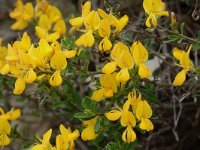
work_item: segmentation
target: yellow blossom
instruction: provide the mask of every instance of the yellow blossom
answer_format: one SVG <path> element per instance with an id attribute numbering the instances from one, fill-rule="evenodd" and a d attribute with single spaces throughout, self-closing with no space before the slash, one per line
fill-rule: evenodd
<path id="1" fill-rule="evenodd" d="M 95 41 L 94 37 L 92 33 L 92 30 L 89 30 L 89 31 L 79 37 L 75 42 L 76 45 L 78 46 L 82 46 L 83 45 L 85 47 L 92 47 L 93 46 Z"/>
<path id="2" fill-rule="evenodd" d="M 99 135 L 95 133 L 94 127 L 96 123 L 97 118 L 96 117 L 89 120 L 85 121 L 83 121 L 84 126 L 86 126 L 85 130 L 84 128 L 81 134 L 81 138 L 85 141 L 89 140 L 93 140 Z"/>
<path id="3" fill-rule="evenodd" d="M 91 2 L 89 1 L 87 1 L 82 7 L 82 16 L 80 17 L 74 18 L 69 20 L 69 22 L 73 27 L 78 28 L 79 28 L 83 25 L 87 15 L 90 13 L 91 6 Z"/>
<path id="4" fill-rule="evenodd" d="M 5 146 L 9 144 L 10 142 L 10 141 L 9 137 L 8 137 L 11 131 L 11 127 L 8 121 L 9 120 L 15 120 L 19 118 L 21 114 L 21 111 L 18 109 L 15 110 L 13 109 L 10 111 L 6 113 L 4 111 L 0 106 L 0 146 Z"/>
<path id="5" fill-rule="evenodd" d="M 153 25 L 155 28 L 157 25 L 157 18 L 161 16 L 169 16 L 169 15 L 168 11 L 164 11 L 165 9 L 165 4 L 166 3 L 162 2 L 162 0 L 144 0 L 143 3 L 143 7 L 146 13 L 149 15 L 147 19 L 146 20 L 146 26 L 150 28 Z"/>
<path id="6" fill-rule="evenodd" d="M 123 132 L 122 137 L 123 141 L 129 143 L 130 143 L 136 140 L 136 135 L 132 128 L 136 126 L 136 121 L 134 116 L 132 112 L 129 111 L 129 106 L 131 106 L 127 103 L 126 102 L 123 106 L 123 109 L 119 108 L 118 109 L 120 110 L 112 110 L 109 112 L 105 114 L 106 118 L 111 121 L 115 121 L 119 119 L 120 117 L 120 122 L 123 127 L 126 127 L 126 130 Z"/>
<path id="7" fill-rule="evenodd" d="M 80 134 L 78 130 L 76 130 L 73 132 L 72 133 L 70 128 L 66 129 L 61 123 L 60 128 L 60 130 L 61 134 L 57 135 L 56 138 L 56 150 L 73 150 L 75 146 L 74 141 L 75 140 L 79 137 Z"/>
<path id="8" fill-rule="evenodd" d="M 145 130 L 149 132 L 150 131 L 154 129 L 152 128 L 154 128 L 152 123 L 149 119 L 152 115 L 152 110 L 147 101 L 143 100 L 139 102 L 137 107 L 136 110 L 136 115 L 137 119 L 141 121 L 139 127 L 143 130 Z"/>
<path id="9" fill-rule="evenodd" d="M 92 99 L 98 102 L 99 101 L 103 100 L 104 98 L 108 98 L 113 96 L 113 94 L 117 92 L 117 88 L 118 84 L 116 79 L 116 75 L 115 73 L 113 74 L 103 74 L 100 78 L 100 85 L 101 83 L 100 89 L 97 90 L 93 92 L 91 99 Z"/>
<path id="10" fill-rule="evenodd" d="M 187 51 L 188 52 L 186 52 L 182 50 L 177 49 L 179 48 L 174 48 L 173 50 L 173 54 L 175 58 L 179 61 L 180 65 L 180 67 L 184 68 L 176 75 L 174 82 L 173 80 L 173 85 L 176 86 L 181 86 L 184 82 L 185 81 L 187 72 L 191 70 L 194 67 L 192 62 L 189 57 L 190 52 L 192 47 L 192 45 L 190 45 Z"/>
<path id="11" fill-rule="evenodd" d="M 32 4 L 33 3 L 29 2 L 25 4 L 23 4 L 22 0 L 17 0 L 16 7 L 13 11 L 9 14 L 11 18 L 16 19 L 16 21 L 11 27 L 12 30 L 22 30 L 26 28 L 29 24 L 29 23 L 33 17 L 34 13 L 34 9 Z"/>
<path id="12" fill-rule="evenodd" d="M 151 70 L 145 65 L 145 63 L 148 59 L 148 52 L 141 42 L 139 41 L 135 41 L 137 42 L 134 42 L 130 50 L 131 50 L 132 55 L 135 63 L 139 68 L 138 73 L 141 78 L 146 78 L 150 77 L 152 73 L 151 74 Z"/>
<path id="13" fill-rule="evenodd" d="M 43 139 L 41 139 L 38 137 L 37 136 L 38 140 L 42 143 L 37 143 L 36 145 L 31 148 L 31 150 L 56 150 L 56 148 L 52 146 L 50 142 L 49 143 L 52 132 L 52 129 L 50 129 L 45 133 L 43 135 Z"/>

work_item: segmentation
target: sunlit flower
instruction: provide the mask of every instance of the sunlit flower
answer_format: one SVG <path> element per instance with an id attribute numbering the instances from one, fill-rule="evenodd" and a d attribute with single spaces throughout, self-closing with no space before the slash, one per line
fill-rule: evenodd
<path id="1" fill-rule="evenodd" d="M 80 134 L 78 130 L 76 130 L 73 132 L 72 133 L 70 128 L 66 129 L 61 123 L 60 128 L 60 130 L 61 134 L 57 135 L 56 138 L 56 150 L 73 150 L 75 146 L 74 141 L 75 140 L 79 137 Z"/>
<path id="2" fill-rule="evenodd" d="M 181 86 L 184 82 L 186 78 L 186 75 L 188 71 L 192 70 L 192 69 L 194 66 L 192 62 L 189 57 L 192 46 L 191 44 L 186 52 L 182 50 L 177 49 L 179 48 L 174 48 L 173 50 L 173 54 L 175 58 L 179 61 L 181 69 L 182 68 L 183 68 L 176 76 L 174 82 L 173 80 L 173 85 L 176 86 Z"/>
<path id="3" fill-rule="evenodd" d="M 97 118 L 92 118 L 92 119 L 84 121 L 83 122 L 84 126 L 86 126 L 85 130 L 84 128 L 81 134 L 81 138 L 85 141 L 89 140 L 93 140 L 99 135 L 95 133 L 94 127 L 96 123 Z"/>
<path id="4" fill-rule="evenodd" d="M 149 15 L 146 20 L 146 26 L 150 28 L 153 25 L 155 28 L 157 25 L 157 18 L 163 16 L 169 16 L 169 15 L 168 11 L 164 11 L 165 9 L 165 3 L 161 1 L 163 0 L 144 0 L 143 3 L 143 7 L 146 13 Z"/>
<path id="5" fill-rule="evenodd" d="M 145 63 L 148 59 L 148 52 L 141 42 L 140 41 L 136 41 L 136 43 L 135 41 L 130 49 L 131 52 L 135 63 L 139 68 L 138 71 L 139 76 L 142 78 L 146 78 L 150 77 L 152 73 L 151 74 L 151 70 L 145 65 Z"/>

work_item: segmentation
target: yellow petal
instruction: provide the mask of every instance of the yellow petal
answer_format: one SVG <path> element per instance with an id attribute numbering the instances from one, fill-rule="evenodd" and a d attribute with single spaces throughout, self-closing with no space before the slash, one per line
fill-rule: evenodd
<path id="1" fill-rule="evenodd" d="M 88 32 L 82 35 L 81 36 L 80 38 L 75 41 L 75 44 L 78 46 L 84 45 L 82 46 L 86 47 L 92 47 L 94 44 L 95 40 L 92 33 L 92 30 L 89 30 Z"/>
<path id="2" fill-rule="evenodd" d="M 139 70 L 138 73 L 141 78 L 149 78 L 152 74 L 150 69 L 144 64 L 140 64 L 139 66 Z"/>
<path id="3" fill-rule="evenodd" d="M 111 110 L 111 111 L 105 114 L 106 118 L 111 121 L 115 121 L 119 119 L 121 117 L 122 113 L 121 111 L 113 110 Z"/>
<path id="4" fill-rule="evenodd" d="M 112 44 L 108 39 L 106 36 L 105 38 L 103 38 L 101 42 L 100 42 L 98 47 L 100 51 L 101 50 L 102 52 L 102 50 L 107 51 L 111 49 L 112 48 Z"/>
<path id="5" fill-rule="evenodd" d="M 61 35 L 65 35 L 66 33 L 66 25 L 64 21 L 65 20 L 60 20 L 58 21 L 57 21 L 54 27 L 54 31 L 59 33 Z"/>
<path id="6" fill-rule="evenodd" d="M 33 4 L 29 2 L 27 3 L 26 4 L 24 8 L 25 14 L 24 12 L 23 17 L 24 19 L 29 21 L 30 20 L 33 18 L 34 12 Z"/>
<path id="7" fill-rule="evenodd" d="M 186 71 L 184 69 L 178 73 L 175 78 L 173 82 L 173 85 L 176 86 L 181 86 L 184 82 L 186 78 Z"/>
<path id="8" fill-rule="evenodd" d="M 81 136 L 82 140 L 86 141 L 89 140 L 94 140 L 97 136 L 97 135 L 94 130 L 94 127 L 90 127 L 86 128 L 82 131 Z"/>
<path id="9" fill-rule="evenodd" d="M 0 146 L 5 146 L 10 144 L 10 140 L 8 136 L 4 133 L 2 134 L 0 134 Z"/>
<path id="10" fill-rule="evenodd" d="M 144 100 L 139 102 L 137 107 L 136 110 L 136 116 L 138 120 L 141 120 L 141 118 L 150 118 L 152 115 L 152 110 L 150 106 L 147 101 Z"/>
<path id="11" fill-rule="evenodd" d="M 130 75 L 128 71 L 128 69 L 121 69 L 120 72 L 118 72 L 116 77 L 117 81 L 124 83 L 125 83 L 130 79 Z"/>
<path id="12" fill-rule="evenodd" d="M 76 50 L 67 50 L 63 51 L 63 52 L 66 58 L 71 58 L 76 57 L 74 56 L 78 53 L 77 52 Z"/>
<path id="13" fill-rule="evenodd" d="M 82 6 L 82 17 L 86 17 L 89 13 L 91 8 L 91 3 L 92 2 L 88 1 Z"/>
<path id="14" fill-rule="evenodd" d="M 134 116 L 132 112 L 125 110 L 124 111 L 123 109 L 122 114 L 120 121 L 121 125 L 124 127 L 129 125 L 134 126 L 136 125 L 136 121 Z"/>
<path id="15" fill-rule="evenodd" d="M 133 56 L 134 60 L 134 62 L 138 65 L 141 63 L 145 63 L 148 59 L 148 52 L 147 50 L 140 41 L 135 41 L 137 42 L 134 42 L 130 50 Z"/>
<path id="16" fill-rule="evenodd" d="M 180 59 L 181 59 L 184 52 L 184 51 L 181 50 L 175 47 L 173 50 L 173 55 L 176 59 L 180 61 Z"/>
<path id="17" fill-rule="evenodd" d="M 116 60 L 117 65 L 121 68 L 126 69 L 124 68 L 132 69 L 134 65 L 133 57 L 132 56 L 130 52 L 125 50 L 123 50 L 119 55 L 119 56 Z"/>
<path id="18" fill-rule="evenodd" d="M 104 93 L 104 97 L 107 98 L 113 97 L 113 93 L 114 94 L 112 89 L 107 89 Z"/>
<path id="19" fill-rule="evenodd" d="M 56 71 L 55 71 L 53 75 L 51 77 L 49 81 L 50 85 L 53 86 L 58 86 L 62 84 L 62 78 L 60 74 L 60 71 L 58 70 Z"/>
<path id="20" fill-rule="evenodd" d="M 27 29 L 27 27 L 29 23 L 27 21 L 23 20 L 18 20 L 13 24 L 11 25 L 11 29 L 14 30 L 24 30 L 26 27 Z"/>
<path id="21" fill-rule="evenodd" d="M 15 88 L 13 92 L 14 94 L 18 95 L 22 93 L 24 91 L 25 87 L 25 82 L 23 78 L 21 77 L 17 78 L 17 79 L 15 83 Z"/>
<path id="22" fill-rule="evenodd" d="M 75 18 L 71 19 L 70 18 L 69 22 L 71 25 L 77 27 L 75 28 L 80 28 L 83 24 L 84 18 L 80 17 Z"/>
<path id="23" fill-rule="evenodd" d="M 18 119 L 21 115 L 21 110 L 19 109 L 15 109 L 17 110 L 13 110 L 11 111 L 6 113 L 5 116 L 6 114 L 6 119 L 10 120 L 14 120 Z"/>
<path id="24" fill-rule="evenodd" d="M 35 29 L 35 34 L 36 34 L 38 38 L 43 39 L 41 38 L 45 38 L 48 33 L 47 30 L 42 28 L 38 26 L 36 26 Z"/>
<path id="25" fill-rule="evenodd" d="M 45 133 L 43 135 L 43 142 L 45 143 L 49 143 L 50 138 L 52 133 L 52 129 L 50 129 Z"/>
<path id="26" fill-rule="evenodd" d="M 55 33 L 47 34 L 46 39 L 48 42 L 52 42 L 57 41 L 60 37 L 60 33 L 58 32 L 53 32 Z"/>
<path id="27" fill-rule="evenodd" d="M 68 141 L 61 135 L 60 134 L 56 136 L 56 147 L 57 149 L 55 150 L 62 150 L 70 148 L 69 147 Z"/>
<path id="28" fill-rule="evenodd" d="M 141 118 L 141 122 L 139 126 L 142 130 L 145 130 L 149 132 L 149 131 L 153 130 L 154 127 L 152 123 L 149 119 L 145 118 Z"/>
<path id="29" fill-rule="evenodd" d="M 114 72 L 116 69 L 116 63 L 114 62 L 110 62 L 108 63 L 102 68 L 102 72 L 106 74 L 110 74 Z"/>
<path id="30" fill-rule="evenodd" d="M 100 17 L 97 11 L 93 11 L 89 13 L 86 18 L 84 24 L 87 30 L 97 30 L 100 24 Z"/>
<path id="31" fill-rule="evenodd" d="M 77 139 L 80 135 L 79 131 L 77 130 L 75 130 L 75 131 L 71 133 L 68 137 L 68 141 L 72 141 Z"/>
<path id="32" fill-rule="evenodd" d="M 102 99 L 103 101 L 104 95 L 105 88 L 104 90 L 103 88 L 95 91 L 94 91 L 91 97 L 91 99 L 97 102 L 101 101 Z"/>
<path id="33" fill-rule="evenodd" d="M 0 118 L 0 123 L 1 121 L 0 128 L 0 133 L 1 133 L 10 134 L 11 130 L 11 127 L 9 123 L 6 119 L 2 118 Z M 1 135 L 2 134 L 0 134 L 0 135 Z"/>
<path id="34" fill-rule="evenodd" d="M 41 28 L 43 28 L 48 31 L 51 29 L 51 23 L 47 15 L 44 15 L 40 16 L 40 18 L 38 24 Z"/>
<path id="35" fill-rule="evenodd" d="M 146 26 L 149 28 L 151 28 L 151 19 L 153 19 L 149 16 L 146 20 Z"/>
<path id="36" fill-rule="evenodd" d="M 107 19 L 103 19 L 105 20 L 101 20 L 100 25 L 98 29 L 98 32 L 101 37 L 109 37 L 110 35 L 111 30 L 110 27 L 109 20 Z"/>
<path id="37" fill-rule="evenodd" d="M 122 137 L 122 138 L 124 142 L 129 143 L 134 142 L 136 139 L 136 135 L 131 126 L 128 126 L 126 130 L 123 132 Z"/>
<path id="38" fill-rule="evenodd" d="M 9 73 L 10 72 L 10 68 L 8 64 L 6 64 L 1 68 L 0 69 L 0 73 L 3 75 L 5 75 Z"/>
<path id="39" fill-rule="evenodd" d="M 32 68 L 30 68 L 24 77 L 24 81 L 27 83 L 31 83 L 35 81 L 37 76 L 35 72 Z"/>
<path id="40" fill-rule="evenodd" d="M 65 69 L 67 65 L 67 61 L 64 53 L 60 50 L 61 51 L 56 51 L 52 57 L 50 61 L 50 64 L 53 69 L 58 70 L 64 70 Z"/>

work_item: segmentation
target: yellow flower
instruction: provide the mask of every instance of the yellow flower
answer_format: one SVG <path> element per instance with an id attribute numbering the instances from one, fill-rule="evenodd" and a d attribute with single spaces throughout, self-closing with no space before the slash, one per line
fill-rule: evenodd
<path id="1" fill-rule="evenodd" d="M 130 143 L 136 140 L 136 135 L 132 128 L 136 126 L 136 121 L 134 116 L 132 112 L 129 111 L 129 105 L 130 107 L 129 103 L 125 103 L 123 106 L 123 109 L 119 108 L 118 109 L 120 110 L 112 110 L 109 112 L 105 114 L 106 118 L 111 121 L 115 121 L 119 119 L 120 117 L 120 122 L 123 127 L 127 127 L 125 131 L 123 132 L 122 137 L 123 141 L 129 143 Z"/>
<path id="2" fill-rule="evenodd" d="M 35 16 L 38 17 L 45 13 L 49 5 L 48 0 L 36 0 L 35 12 Z"/>
<path id="3" fill-rule="evenodd" d="M 80 134 L 78 130 L 76 130 L 73 132 L 72 133 L 70 128 L 66 129 L 61 123 L 60 128 L 60 130 L 61 134 L 57 135 L 56 138 L 56 146 L 57 150 L 73 150 L 75 146 L 74 141 L 75 140 L 79 137 Z"/>
<path id="4" fill-rule="evenodd" d="M 83 45 L 85 47 L 92 47 L 93 46 L 95 41 L 94 37 L 92 33 L 92 30 L 89 30 L 89 31 L 79 37 L 75 42 L 76 45 L 78 46 L 82 46 Z"/>
<path id="5" fill-rule="evenodd" d="M 69 20 L 69 22 L 72 26 L 76 28 L 80 28 L 83 24 L 86 18 L 86 17 L 90 12 L 91 7 L 91 3 L 92 2 L 88 1 L 82 6 L 82 16 L 80 17 L 74 18 Z"/>
<path id="6" fill-rule="evenodd" d="M 7 52 L 7 48 L 3 46 L 2 45 L 2 40 L 0 37 L 0 73 L 4 75 L 8 73 L 9 71 L 9 66 L 6 61 Z"/>
<path id="7" fill-rule="evenodd" d="M 6 113 L 4 111 L 0 106 L 0 118 L 2 118 L 6 120 L 14 120 L 18 119 L 21 115 L 21 113 L 20 109 L 13 109 L 10 111 Z"/>
<path id="8" fill-rule="evenodd" d="M 134 142 L 136 139 L 136 135 L 131 126 L 129 124 L 124 132 L 123 131 L 122 137 L 123 141 L 129 143 Z"/>
<path id="9" fill-rule="evenodd" d="M 150 131 L 154 129 L 152 128 L 154 128 L 152 123 L 149 119 L 152 115 L 152 110 L 150 106 L 147 101 L 143 100 L 139 102 L 137 107 L 136 110 L 136 115 L 137 119 L 141 121 L 139 127 L 143 130 L 145 130 L 149 132 Z"/>
<path id="10" fill-rule="evenodd" d="M 0 106 L 0 146 L 5 146 L 9 144 L 10 142 L 10 141 L 9 137 L 8 137 L 11 131 L 11 128 L 9 123 L 8 120 L 15 120 L 20 117 L 21 113 L 22 112 L 18 109 L 15 110 L 13 109 L 10 111 L 6 113 L 4 111 Z"/>
<path id="11" fill-rule="evenodd" d="M 108 14 L 101 9 L 98 9 L 99 14 L 104 20 L 108 20 L 108 22 L 109 22 L 111 26 L 115 27 L 115 31 L 114 32 L 115 36 L 117 34 L 127 25 L 128 21 L 128 16 L 126 15 L 125 14 L 122 18 L 118 19 L 114 16 L 111 14 L 108 15 Z"/>
<path id="12" fill-rule="evenodd" d="M 10 142 L 10 140 L 8 136 L 10 134 L 11 130 L 11 128 L 9 122 L 3 118 L 0 117 L 0 123 L 1 121 L 0 126 L 0 146 L 5 146 L 9 144 Z"/>
<path id="13" fill-rule="evenodd" d="M 53 86 L 59 86 L 62 82 L 62 78 L 60 74 L 60 71 L 64 70 L 67 66 L 67 62 L 66 57 L 64 53 L 61 49 L 61 47 L 57 41 L 56 41 L 53 43 L 54 47 L 53 45 L 55 53 L 53 55 L 50 60 L 50 66 L 54 69 L 56 70 L 54 74 L 51 77 L 49 83 Z"/>
<path id="14" fill-rule="evenodd" d="M 29 2 L 24 5 L 22 1 L 23 0 L 17 0 L 16 7 L 13 11 L 9 14 L 11 18 L 16 19 L 16 21 L 11 27 L 12 30 L 22 30 L 26 28 L 33 17 L 34 15 L 34 9 L 32 3 Z"/>
<path id="15" fill-rule="evenodd" d="M 42 143 L 39 143 L 32 147 L 31 150 L 56 150 L 56 148 L 51 145 L 49 141 L 52 133 L 52 129 L 50 129 L 45 133 L 43 135 L 43 139 L 41 139 L 38 137 L 37 136 L 38 140 Z"/>
<path id="16" fill-rule="evenodd" d="M 57 7 L 52 5 L 48 5 L 46 12 L 45 12 L 48 17 L 49 18 L 51 23 L 55 23 L 61 19 L 62 19 L 62 15 L 60 11 Z"/>
<path id="17" fill-rule="evenodd" d="M 23 78 L 21 77 L 17 78 L 17 79 L 15 83 L 15 87 L 13 91 L 14 94 L 18 95 L 22 94 L 25 89 L 25 82 Z"/>
<path id="18" fill-rule="evenodd" d="M 104 98 L 108 98 L 113 96 L 113 94 L 117 92 L 117 88 L 118 84 L 116 79 L 116 75 L 115 73 L 113 74 L 103 74 L 100 78 L 100 82 L 101 86 L 100 89 L 97 90 L 93 92 L 91 99 L 93 99 L 93 100 L 98 102 L 104 99 Z"/>
<path id="19" fill-rule="evenodd" d="M 136 89 L 132 89 L 134 90 L 128 94 L 128 100 L 125 102 L 129 104 L 127 105 L 131 105 L 132 107 L 133 112 L 136 113 L 136 109 L 138 105 L 138 104 L 141 100 L 141 94 L 140 92 L 138 98 L 136 94 Z"/>
<path id="20" fill-rule="evenodd" d="M 188 52 L 186 52 L 182 50 L 177 49 L 179 48 L 174 48 L 173 50 L 173 54 L 175 58 L 179 61 L 180 65 L 180 67 L 184 68 L 182 69 L 183 70 L 179 72 L 176 76 L 174 82 L 173 80 L 173 85 L 176 86 L 181 86 L 184 82 L 185 81 L 187 72 L 191 70 L 194 66 L 192 62 L 189 57 L 190 52 L 192 47 L 192 45 L 190 45 L 187 51 Z"/>
<path id="21" fill-rule="evenodd" d="M 98 46 L 99 50 L 100 50 L 103 51 L 101 50 L 107 51 L 111 49 L 112 48 L 112 44 L 108 38 L 109 37 L 104 37 L 100 43 L 99 44 L 99 48 Z"/>
<path id="22" fill-rule="evenodd" d="M 97 11 L 91 11 L 86 17 L 84 22 L 85 28 L 86 26 L 86 31 L 92 30 L 93 31 L 97 30 L 99 28 L 100 24 L 100 17 Z"/>
<path id="23" fill-rule="evenodd" d="M 138 73 L 141 78 L 146 78 L 150 77 L 152 73 L 151 72 L 149 68 L 145 65 L 145 63 L 148 59 L 148 52 L 141 42 L 140 41 L 136 41 L 136 43 L 135 41 L 130 49 L 133 56 L 134 61 L 137 66 L 139 66 L 139 68 Z"/>
<path id="24" fill-rule="evenodd" d="M 82 131 L 81 136 L 81 138 L 85 141 L 89 140 L 93 140 L 99 135 L 95 133 L 94 127 L 96 123 L 97 117 L 91 119 L 90 120 L 84 121 L 83 122 L 84 126 L 86 126 L 86 128 Z"/>
<path id="25" fill-rule="evenodd" d="M 63 33 L 64 35 L 66 31 L 66 27 L 64 21 L 60 20 L 55 24 L 54 29 L 55 32 L 51 33 L 49 33 L 50 30 L 52 26 L 51 20 L 49 19 L 47 15 L 42 15 L 39 20 L 38 26 L 35 27 L 36 34 L 41 40 L 42 38 L 49 42 L 52 42 L 58 40 Z"/>
<path id="26" fill-rule="evenodd" d="M 152 25 L 155 27 L 157 26 L 157 18 L 161 16 L 169 16 L 169 15 L 168 11 L 164 11 L 165 9 L 165 3 L 162 2 L 162 0 L 144 0 L 143 3 L 143 7 L 146 13 L 149 15 L 147 19 L 146 20 L 146 25 L 149 29 Z"/>

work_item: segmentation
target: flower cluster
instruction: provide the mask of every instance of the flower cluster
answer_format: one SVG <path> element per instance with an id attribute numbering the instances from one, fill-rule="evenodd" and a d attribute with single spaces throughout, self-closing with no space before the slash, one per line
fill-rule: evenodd
<path id="1" fill-rule="evenodd" d="M 75 42 L 77 46 L 91 47 L 94 45 L 95 41 L 95 37 L 97 37 L 100 39 L 99 46 L 99 50 L 104 51 L 109 51 L 112 47 L 111 37 L 117 35 L 125 26 L 128 22 L 128 16 L 124 15 L 122 18 L 118 19 L 113 15 L 112 14 L 108 14 L 101 9 L 98 9 L 98 11 L 92 10 L 91 12 L 91 2 L 89 1 L 82 6 L 82 13 L 81 17 L 78 17 L 70 19 L 69 21 L 72 26 L 72 30 L 76 29 L 76 30 L 84 32 Z M 84 26 L 84 29 L 81 29 L 82 26 Z"/>
<path id="2" fill-rule="evenodd" d="M 116 43 L 111 51 L 110 55 L 112 60 L 105 65 L 102 69 L 103 74 L 100 79 L 100 83 L 101 85 L 100 89 L 97 90 L 93 92 L 92 99 L 96 101 L 100 101 L 104 98 L 112 97 L 114 92 L 115 94 L 117 91 L 117 87 L 118 87 L 120 83 L 125 84 L 131 77 L 129 71 L 135 67 L 138 68 L 138 75 L 142 78 L 149 78 L 152 74 L 150 69 L 147 67 L 145 63 L 148 59 L 148 52 L 147 50 L 140 41 L 135 41 L 132 45 L 130 49 L 124 44 L 120 42 Z"/>
<path id="3" fill-rule="evenodd" d="M 13 109 L 10 111 L 6 113 L 7 112 L 3 112 L 5 111 L 0 107 L 0 146 L 5 146 L 9 144 L 10 143 L 10 139 L 9 137 L 11 130 L 11 126 L 9 122 L 10 121 L 18 119 L 21 115 L 21 111 L 18 109 L 13 110 L 15 109 Z"/>
<path id="4" fill-rule="evenodd" d="M 24 91 L 26 82 L 27 83 L 32 83 L 36 80 L 40 80 L 41 78 L 45 78 L 49 80 L 50 85 L 55 86 L 59 86 L 62 82 L 61 71 L 65 69 L 67 65 L 67 58 L 70 58 L 75 56 L 77 51 L 73 50 L 71 51 L 67 50 L 63 51 L 61 48 L 60 44 L 56 41 L 55 41 L 51 44 L 50 44 L 44 39 L 40 39 L 37 46 L 33 45 L 30 38 L 26 32 L 25 32 L 22 37 L 19 41 L 15 41 L 12 45 L 8 44 L 7 50 L 6 48 L 1 48 L 3 52 L 4 53 L 0 53 L 1 63 L 0 69 L 0 73 L 4 75 L 8 75 L 13 77 L 16 78 L 15 87 L 13 93 L 16 94 L 20 94 Z"/>
<path id="5" fill-rule="evenodd" d="M 16 7 L 11 13 L 10 11 L 10 17 L 14 19 L 16 19 L 16 21 L 11 27 L 11 29 L 16 30 L 22 30 L 26 28 L 28 28 L 27 27 L 31 21 L 35 21 L 37 25 L 36 26 L 35 28 L 36 34 L 40 39 L 42 38 L 49 42 L 52 42 L 57 40 L 63 35 L 66 33 L 66 27 L 65 22 L 60 11 L 57 7 L 52 5 L 46 0 L 37 0 L 37 2 L 35 8 L 31 2 L 24 4 L 23 4 L 22 0 L 17 0 Z"/>
<path id="6" fill-rule="evenodd" d="M 123 132 L 122 137 L 123 141 L 129 143 L 130 143 L 136 140 L 136 135 L 133 129 L 136 125 L 138 121 L 139 125 L 139 128 L 148 132 L 154 129 L 152 122 L 148 119 L 152 116 L 152 110 L 150 106 L 146 100 L 142 100 L 140 92 L 138 98 L 137 96 L 135 88 L 128 96 L 128 100 L 124 104 L 122 109 L 118 106 L 116 104 L 117 109 L 114 109 L 107 113 L 105 113 L 106 118 L 111 121 L 115 121 L 120 119 L 120 122 L 121 126 L 126 127 L 126 130 Z"/>
<path id="7" fill-rule="evenodd" d="M 37 138 L 39 142 L 40 143 L 36 143 L 31 149 L 32 150 L 69 150 L 67 149 L 73 150 L 75 146 L 74 144 L 74 140 L 76 140 L 79 136 L 79 132 L 80 131 L 76 130 L 72 132 L 70 128 L 65 129 L 64 125 L 61 124 L 60 127 L 60 135 L 59 133 L 56 137 L 56 146 L 52 146 L 52 144 L 50 142 L 51 135 L 52 133 L 52 129 L 50 129 L 45 133 L 43 135 L 43 139 L 40 139 L 38 136 Z"/>

